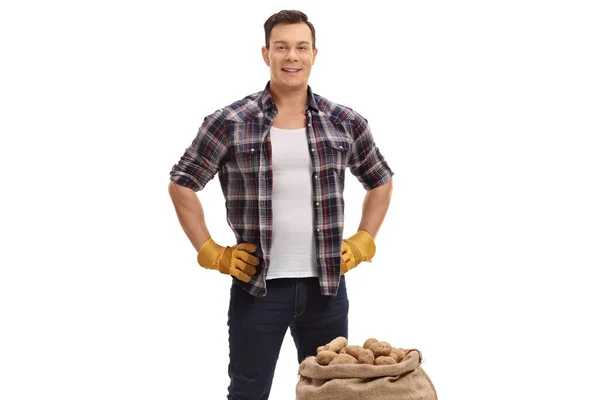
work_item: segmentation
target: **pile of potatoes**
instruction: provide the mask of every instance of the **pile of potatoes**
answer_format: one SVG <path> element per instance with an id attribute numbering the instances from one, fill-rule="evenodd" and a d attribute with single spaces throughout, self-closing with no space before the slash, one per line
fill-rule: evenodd
<path id="1" fill-rule="evenodd" d="M 381 365 L 391 365 L 396 364 L 403 360 L 406 355 L 406 351 L 402 349 L 392 347 L 388 342 L 379 341 L 374 338 L 368 338 L 362 346 L 353 345 L 349 346 L 346 337 L 339 336 L 326 345 L 318 347 L 316 359 L 317 363 L 324 366 L 342 364 L 358 364 Z"/>

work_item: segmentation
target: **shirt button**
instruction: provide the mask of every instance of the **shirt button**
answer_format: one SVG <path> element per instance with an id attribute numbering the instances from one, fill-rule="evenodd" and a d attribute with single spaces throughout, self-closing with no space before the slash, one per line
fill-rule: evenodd
<path id="1" fill-rule="evenodd" d="M 319 206 L 320 203 L 318 202 L 316 202 L 316 206 Z"/>
<path id="2" fill-rule="evenodd" d="M 319 258 L 321 259 L 322 258 L 322 254 L 319 254 Z"/>
<path id="3" fill-rule="evenodd" d="M 314 146 L 311 150 L 312 151 L 314 152 L 315 150 Z"/>
<path id="4" fill-rule="evenodd" d="M 343 150 L 345 148 L 342 146 L 340 146 L 340 149 Z"/>
<path id="5" fill-rule="evenodd" d="M 252 149 L 249 151 L 254 152 L 254 148 L 250 148 Z"/>
<path id="6" fill-rule="evenodd" d="M 318 179 L 318 175 L 316 173 L 314 176 L 314 179 Z"/>
<path id="7" fill-rule="evenodd" d="M 317 232 L 320 232 L 321 231 L 320 228 L 317 228 Z"/>

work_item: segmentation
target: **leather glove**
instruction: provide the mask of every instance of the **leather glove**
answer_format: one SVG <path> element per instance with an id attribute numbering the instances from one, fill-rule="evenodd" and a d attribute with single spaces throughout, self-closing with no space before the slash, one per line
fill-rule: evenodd
<path id="1" fill-rule="evenodd" d="M 197 261 L 204 268 L 217 270 L 224 274 L 233 276 L 246 283 L 250 281 L 252 276 L 256 273 L 256 267 L 259 263 L 259 259 L 249 253 L 256 252 L 256 245 L 248 243 L 241 243 L 231 247 L 224 247 L 217 244 L 210 237 L 201 247 L 197 255 Z"/>
<path id="2" fill-rule="evenodd" d="M 370 262 L 375 254 L 376 248 L 374 240 L 370 234 L 363 230 L 359 230 L 356 234 L 342 241 L 342 255 L 341 276 L 364 261 Z"/>

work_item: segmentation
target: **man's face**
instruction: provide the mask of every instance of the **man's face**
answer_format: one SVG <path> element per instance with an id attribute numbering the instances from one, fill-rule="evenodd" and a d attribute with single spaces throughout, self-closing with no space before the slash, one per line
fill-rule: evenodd
<path id="1" fill-rule="evenodd" d="M 316 57 L 317 49 L 313 49 L 311 31 L 307 24 L 303 23 L 295 24 L 278 24 L 272 28 L 269 44 L 269 50 L 265 47 L 262 48 L 263 59 L 270 68 L 271 80 L 270 84 L 290 89 L 301 88 L 307 85 L 311 69 Z"/>

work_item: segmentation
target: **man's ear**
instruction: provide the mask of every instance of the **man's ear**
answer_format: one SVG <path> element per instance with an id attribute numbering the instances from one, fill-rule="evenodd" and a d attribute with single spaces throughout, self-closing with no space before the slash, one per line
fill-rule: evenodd
<path id="1" fill-rule="evenodd" d="M 318 48 L 315 48 L 313 52 L 313 60 L 312 65 L 314 65 L 318 51 Z"/>
<path id="2" fill-rule="evenodd" d="M 266 65 L 270 67 L 269 52 L 269 50 L 265 47 L 267 46 L 263 46 L 261 50 L 262 52 L 262 56 L 264 61 Z"/>

